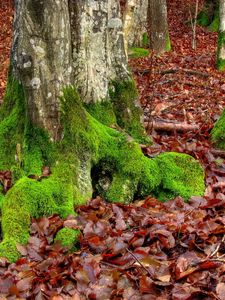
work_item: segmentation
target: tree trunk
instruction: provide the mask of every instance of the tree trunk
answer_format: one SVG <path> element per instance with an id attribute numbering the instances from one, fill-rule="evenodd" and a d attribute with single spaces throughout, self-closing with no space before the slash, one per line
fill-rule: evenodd
<path id="1" fill-rule="evenodd" d="M 148 1 L 146 0 L 127 0 L 126 3 L 124 10 L 123 16 L 124 28 L 124 33 L 125 37 L 126 49 L 133 47 L 144 47 L 149 46 L 149 44 L 147 32 L 147 13 Z"/>
<path id="2" fill-rule="evenodd" d="M 217 68 L 222 71 L 225 71 L 225 0 L 220 0 L 220 9 L 219 7 L 220 15 L 220 22 L 218 40 L 218 44 L 217 49 L 218 47 L 217 60 Z"/>
<path id="3" fill-rule="evenodd" d="M 157 1 L 153 0 L 149 0 L 148 5 L 148 27 L 150 39 L 150 45 L 151 49 L 155 51 L 158 54 L 162 53 L 171 49 L 167 19 L 167 7 L 166 0 L 159 0 Z"/>
<path id="4" fill-rule="evenodd" d="M 13 177 L 13 186 L 6 194 L 0 193 L 2 209 L 2 230 L 4 239 L 0 246 L 0 255 L 14 261 L 20 256 L 16 247 L 17 243 L 27 244 L 29 236 L 30 218 L 57 213 L 64 217 L 74 213 L 74 206 L 85 203 L 92 195 L 93 190 L 109 201 L 127 202 L 132 201 L 134 197 L 144 197 L 150 193 L 158 194 L 160 185 L 171 196 L 181 195 L 186 198 L 194 194 L 203 195 L 204 181 L 202 169 L 194 159 L 186 155 L 170 153 L 151 160 L 144 156 L 138 143 L 150 142 L 140 122 L 141 111 L 136 102 L 137 96 L 136 88 L 128 73 L 118 1 L 114 0 L 79 0 L 59 0 L 16 0 L 16 11 L 12 60 L 13 69 L 10 73 L 4 102 L 0 112 L 0 170 L 11 170 Z"/>

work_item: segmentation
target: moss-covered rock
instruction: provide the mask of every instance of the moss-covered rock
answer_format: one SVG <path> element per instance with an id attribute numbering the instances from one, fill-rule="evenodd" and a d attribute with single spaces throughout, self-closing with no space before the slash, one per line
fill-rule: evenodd
<path id="1" fill-rule="evenodd" d="M 77 243 L 79 235 L 81 234 L 80 230 L 76 230 L 69 228 L 62 228 L 62 229 L 58 231 L 54 240 L 54 241 L 58 241 L 62 244 L 61 245 L 70 249 L 73 248 L 76 243 Z"/>
<path id="2" fill-rule="evenodd" d="M 162 178 L 160 189 L 158 192 L 158 198 L 164 200 L 171 199 L 179 195 L 183 197 L 186 200 L 195 195 L 202 196 L 204 193 L 204 173 L 203 169 L 199 163 L 192 157 L 186 154 L 177 153 L 173 152 L 167 152 L 159 155 L 155 160 L 159 166 L 161 172 Z"/>

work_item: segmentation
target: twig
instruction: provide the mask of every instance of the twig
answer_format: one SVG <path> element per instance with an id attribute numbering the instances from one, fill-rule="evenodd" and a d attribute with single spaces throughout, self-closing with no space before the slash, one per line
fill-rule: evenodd
<path id="1" fill-rule="evenodd" d="M 219 242 L 215 250 L 210 254 L 209 258 L 212 258 L 219 250 L 221 246 L 221 245 L 225 240 L 225 235 L 224 235 L 220 243 Z"/>
<path id="2" fill-rule="evenodd" d="M 172 68 L 170 69 L 165 70 L 158 72 L 160 71 L 156 72 L 153 73 L 164 75 L 169 74 L 173 74 L 178 72 L 182 72 L 187 73 L 192 75 L 196 75 L 204 77 L 208 77 L 211 75 L 205 72 L 194 70 L 184 68 Z M 139 70 L 137 69 L 133 69 L 133 72 L 136 73 L 143 75 L 145 75 L 150 73 L 153 71 L 150 69 Z"/>
<path id="3" fill-rule="evenodd" d="M 136 255 L 131 252 L 128 248 L 126 248 L 127 252 L 131 254 L 131 255 L 139 264 L 151 277 L 152 275 L 149 271 L 141 262 L 136 256 Z"/>

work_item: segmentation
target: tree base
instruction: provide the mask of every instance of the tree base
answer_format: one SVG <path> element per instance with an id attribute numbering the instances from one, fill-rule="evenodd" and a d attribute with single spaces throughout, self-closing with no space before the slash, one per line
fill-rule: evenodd
<path id="1" fill-rule="evenodd" d="M 78 95 L 73 87 L 69 87 L 64 90 L 64 95 L 61 100 L 61 123 L 63 127 L 62 135 L 58 141 L 54 142 L 50 140 L 47 133 L 42 129 L 32 126 L 26 119 L 25 110 L 21 109 L 19 103 L 24 103 L 23 92 L 6 99 L 2 112 L 2 121 L 0 125 L 0 134 L 1 140 L 0 154 L 1 168 L 13 170 L 14 174 L 14 185 L 3 199 L 2 208 L 2 228 L 4 240 L 0 246 L 0 256 L 6 256 L 10 261 L 14 261 L 18 258 L 19 254 L 16 248 L 17 243 L 26 244 L 29 237 L 30 218 L 50 215 L 56 213 L 64 217 L 74 213 L 74 206 L 82 204 L 92 196 L 93 189 L 108 201 L 128 203 L 136 197 L 143 198 L 150 194 L 157 195 L 167 194 L 163 200 L 180 195 L 187 200 L 193 195 L 202 195 L 204 191 L 204 173 L 198 162 L 186 154 L 170 153 L 162 154 L 152 160 L 144 156 L 139 145 L 136 141 L 149 141 L 140 122 L 140 109 L 132 104 L 132 88 L 133 82 L 116 83 L 111 93 L 112 104 L 97 104 L 85 109 Z M 43 165 L 51 168 L 51 175 L 46 177 L 41 176 Z M 2 148 L 7 142 L 7 134 L 11 134 L 12 141 L 10 152 L 6 148 Z M 99 117 L 102 113 L 99 108 L 111 111 L 111 115 Z M 16 82 L 17 89 L 13 89 L 14 93 L 23 88 Z M 76 242 L 77 234 L 72 235 L 72 241 Z M 118 129 L 109 128 L 116 120 L 116 124 L 112 125 Z M 15 85 L 15 81 L 11 80 L 11 88 Z M 9 99 L 15 101 L 10 106 Z M 13 154 L 16 153 L 16 161 Z M 17 122 L 21 122 L 20 127 Z M 71 231 L 69 237 L 71 241 Z"/>

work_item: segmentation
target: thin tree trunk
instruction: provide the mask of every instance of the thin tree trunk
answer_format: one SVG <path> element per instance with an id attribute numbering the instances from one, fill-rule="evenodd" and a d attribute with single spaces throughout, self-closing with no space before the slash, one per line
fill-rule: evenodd
<path id="1" fill-rule="evenodd" d="M 155 51 L 158 54 L 162 53 L 171 49 L 167 19 L 167 5 L 166 0 L 149 0 L 148 9 L 148 27 L 150 39 L 150 45 L 151 49 Z"/>
<path id="2" fill-rule="evenodd" d="M 217 64 L 217 68 L 222 71 L 225 71 L 225 0 L 220 0 L 220 9 L 219 7 L 220 13 L 220 25 L 219 29 L 218 42 Z"/>

